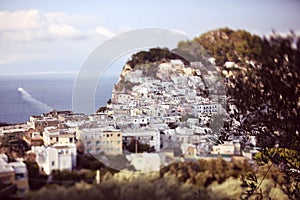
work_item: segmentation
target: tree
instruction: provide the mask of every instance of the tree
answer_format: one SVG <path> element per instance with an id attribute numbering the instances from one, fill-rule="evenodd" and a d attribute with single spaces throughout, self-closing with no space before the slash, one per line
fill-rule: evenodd
<path id="1" fill-rule="evenodd" d="M 101 112 L 105 112 L 107 109 L 107 107 L 105 106 L 100 107 L 97 111 L 97 113 Z"/>
<path id="2" fill-rule="evenodd" d="M 216 30 L 210 31 L 195 38 L 194 40 L 199 43 L 207 50 L 210 55 L 216 59 L 216 65 L 221 66 L 227 61 L 237 62 L 238 63 L 243 64 L 246 59 L 255 59 L 261 56 L 263 43 L 262 39 L 258 36 L 252 34 L 244 30 L 240 30 L 234 31 L 228 28 L 221 28 Z"/>
<path id="3" fill-rule="evenodd" d="M 134 138 L 133 138 L 127 146 L 128 151 L 134 153 L 137 151 L 137 153 L 148 152 L 153 152 L 155 151 L 154 147 L 150 147 L 148 144 L 144 144 L 140 142 Z"/>
<path id="4" fill-rule="evenodd" d="M 292 35 L 285 37 L 275 35 L 268 39 L 264 39 L 264 43 L 262 55 L 263 59 L 259 60 L 260 64 L 246 76 L 240 75 L 236 78 L 231 80 L 233 87 L 228 87 L 228 93 L 231 99 L 239 110 L 232 116 L 238 118 L 241 123 L 238 131 L 250 133 L 257 136 L 258 145 L 263 148 L 269 148 L 278 143 L 280 147 L 294 150 L 300 152 L 300 137 L 299 133 L 300 129 L 300 78 L 300 60 L 299 37 Z M 292 167 L 290 162 L 288 165 L 287 160 L 275 161 L 282 164 L 287 167 Z"/>
<path id="5" fill-rule="evenodd" d="M 257 137 L 257 145 L 261 147 L 265 162 L 271 162 L 281 167 L 285 172 L 286 176 L 291 178 L 293 183 L 299 183 L 300 179 L 300 134 L 300 60 L 300 38 L 292 32 L 286 36 L 280 36 L 274 32 L 269 38 L 261 38 L 244 31 L 234 31 L 227 28 L 209 32 L 195 39 L 198 42 L 205 47 L 216 60 L 217 65 L 223 66 L 226 61 L 233 61 L 239 64 L 239 69 L 220 69 L 230 71 L 233 75 L 227 78 L 227 91 L 228 101 L 236 107 L 224 124 L 223 139 L 233 134 L 242 136 L 253 135 Z M 296 184 L 294 188 L 286 191 L 290 198 L 292 198 L 300 184 Z M 280 152 L 270 153 L 270 149 L 277 145 L 281 147 L 276 150 L 284 149 L 284 153 Z M 231 57 L 236 54 L 236 58 Z"/>

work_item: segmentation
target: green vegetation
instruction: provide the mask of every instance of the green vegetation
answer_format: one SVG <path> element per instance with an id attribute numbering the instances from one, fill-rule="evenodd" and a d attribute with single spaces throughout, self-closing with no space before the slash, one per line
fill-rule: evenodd
<path id="1" fill-rule="evenodd" d="M 105 106 L 103 106 L 99 108 L 96 112 L 98 113 L 102 112 L 102 113 L 106 111 L 107 109 L 107 107 Z"/>
<path id="2" fill-rule="evenodd" d="M 0 122 L 0 127 L 5 126 L 7 126 L 12 125 L 4 122 Z"/>
<path id="3" fill-rule="evenodd" d="M 187 121 L 188 118 L 195 118 L 195 116 L 191 114 L 184 114 L 186 115 L 182 115 L 180 119 L 181 122 L 183 122 Z"/>
<path id="4" fill-rule="evenodd" d="M 46 175 L 40 174 L 39 169 L 39 167 L 37 163 L 38 162 L 32 161 L 26 160 L 28 161 L 24 161 L 24 162 L 26 165 L 28 173 L 29 181 L 28 180 L 30 190 L 37 190 L 45 186 L 47 181 L 48 176 Z"/>
<path id="5" fill-rule="evenodd" d="M 154 147 L 150 147 L 148 144 L 144 144 L 135 139 L 132 139 L 128 145 L 126 147 L 129 152 L 135 153 L 137 150 L 137 153 L 148 152 L 153 152 L 155 151 Z"/>
<path id="6" fill-rule="evenodd" d="M 139 85 L 138 83 L 133 83 L 129 81 L 124 81 L 123 84 L 124 88 L 128 91 L 131 91 L 134 86 Z"/>
<path id="7" fill-rule="evenodd" d="M 178 47 L 172 52 L 176 52 L 179 55 L 187 59 L 188 61 L 193 62 L 198 62 L 200 61 L 203 65 L 207 67 L 211 65 L 209 61 L 208 60 L 209 56 L 207 53 L 206 49 L 205 49 L 195 41 L 181 41 L 178 43 Z M 202 70 L 206 70 L 204 67 Z"/>
<path id="8" fill-rule="evenodd" d="M 223 28 L 208 32 L 200 36 L 195 38 L 194 40 L 203 46 L 207 50 L 210 55 L 216 59 L 216 65 L 221 66 L 227 61 L 231 61 L 235 62 L 240 63 L 244 62 L 246 58 L 249 59 L 258 59 L 262 56 L 263 41 L 259 36 L 253 35 L 246 31 L 240 30 L 234 31 L 228 28 Z"/>
<path id="9" fill-rule="evenodd" d="M 128 172 L 122 172 L 116 173 L 112 176 L 102 177 L 99 185 L 80 182 L 72 186 L 67 186 L 49 185 L 36 192 L 32 192 L 27 195 L 28 199 L 45 199 L 70 198 L 75 200 L 84 198 L 89 199 L 170 199 L 263 199 L 269 198 L 274 199 L 289 199 L 283 192 L 285 184 L 287 184 L 288 178 L 282 174 L 278 168 L 274 167 L 270 169 L 267 165 L 259 167 L 255 175 L 250 165 L 244 160 L 237 160 L 231 163 L 218 158 L 219 159 L 209 159 L 186 163 L 182 162 L 174 163 L 167 167 L 161 169 L 159 174 L 154 173 L 144 174 L 132 174 Z"/>
<path id="10" fill-rule="evenodd" d="M 99 185 L 89 185 L 82 183 L 76 185 L 72 187 L 67 188 L 59 186 L 50 186 L 43 189 L 35 193 L 30 193 L 27 198 L 33 200 L 46 199 L 50 200 L 61 199 L 71 199 L 75 200 L 80 199 L 112 199 L 116 200 L 120 199 L 125 200 L 130 200 L 134 199 L 139 200 L 167 199 L 189 200 L 193 197 L 189 187 L 184 185 L 179 184 L 175 179 L 155 179 L 144 176 L 136 178 L 130 181 L 124 180 L 110 180 L 103 182 Z"/>
<path id="11" fill-rule="evenodd" d="M 247 172 L 251 171 L 251 166 L 244 160 L 241 162 L 234 163 L 228 162 L 220 158 L 215 159 L 204 159 L 198 160 L 194 162 L 190 162 L 186 163 L 180 162 L 173 163 L 170 165 L 161 169 L 160 174 L 161 177 L 168 176 L 172 174 L 176 176 L 181 182 L 185 182 L 189 183 L 194 184 L 200 187 L 207 187 L 214 181 L 221 183 L 225 181 L 229 177 L 237 178 L 241 175 Z"/>
<path id="12" fill-rule="evenodd" d="M 190 63 L 184 59 L 180 56 L 174 53 L 173 53 L 166 48 L 162 49 L 158 48 L 153 48 L 148 51 L 141 51 L 137 53 L 132 55 L 131 60 L 127 62 L 132 68 L 134 68 L 143 64 L 158 62 L 164 62 L 168 61 L 172 59 L 179 59 L 181 60 L 187 65 Z"/>
<path id="13" fill-rule="evenodd" d="M 259 65 L 247 73 L 244 74 L 240 73 L 234 78 L 230 78 L 230 85 L 228 88 L 228 95 L 230 99 L 237 107 L 236 112 L 231 117 L 242 123 L 236 130 L 237 133 L 242 135 L 249 134 L 257 136 L 258 144 L 262 149 L 271 148 L 277 143 L 280 147 L 300 152 L 300 138 L 299 134 L 300 128 L 300 120 L 299 116 L 300 112 L 299 102 L 300 98 L 300 92 L 299 88 L 300 84 L 300 70 L 299 66 L 300 60 L 300 42 L 299 37 L 293 36 L 283 37 L 275 35 L 268 40 L 265 39 L 262 51 L 262 59 L 258 60 Z M 270 158 L 274 163 L 279 163 L 289 170 L 292 166 L 288 159 L 281 159 L 281 157 Z M 294 166 L 296 170 L 300 170 L 299 166 Z M 297 44 L 295 48 L 293 44 Z"/>

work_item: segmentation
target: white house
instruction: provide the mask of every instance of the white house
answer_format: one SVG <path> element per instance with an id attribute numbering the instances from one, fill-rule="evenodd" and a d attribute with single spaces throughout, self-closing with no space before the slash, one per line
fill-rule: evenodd
<path id="1" fill-rule="evenodd" d="M 232 141 L 225 141 L 224 144 L 217 145 L 212 146 L 212 149 L 211 154 L 215 154 L 228 155 L 240 155 L 241 153 L 241 149 L 240 142 L 236 140 Z"/>
<path id="2" fill-rule="evenodd" d="M 76 164 L 76 148 L 75 144 L 68 144 L 64 145 L 55 145 L 52 147 L 38 146 L 32 147 L 32 152 L 36 154 L 36 161 L 38 164 L 40 168 L 40 170 L 43 170 L 46 174 L 50 175 L 53 170 L 67 170 L 71 171 L 73 166 L 74 168 Z"/>
<path id="3" fill-rule="evenodd" d="M 158 153 L 134 153 L 126 156 L 126 159 L 131 163 L 129 164 L 133 165 L 136 170 L 141 172 L 145 172 L 158 171 L 160 168 L 161 163 L 160 161 L 160 157 Z"/>
<path id="4" fill-rule="evenodd" d="M 137 126 L 142 126 L 140 127 L 145 126 L 146 126 L 150 124 L 151 118 L 149 117 L 142 117 L 138 118 L 134 118 L 133 120 L 133 124 Z"/>

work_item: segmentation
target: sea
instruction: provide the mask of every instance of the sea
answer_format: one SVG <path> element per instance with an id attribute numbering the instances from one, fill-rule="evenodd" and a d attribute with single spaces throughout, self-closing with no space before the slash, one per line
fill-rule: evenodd
<path id="1" fill-rule="evenodd" d="M 59 110 L 72 110 L 72 103 L 73 85 L 76 79 L 76 75 L 70 76 L 64 76 L 29 75 L 25 76 L 0 76 L 0 122 L 11 124 L 23 123 L 29 120 L 29 117 L 33 115 L 40 115 L 54 109 Z M 112 77 L 103 77 L 99 83 L 95 95 L 95 107 L 97 108 L 106 104 L 107 100 L 111 98 L 113 86 L 118 80 L 117 75 Z"/>

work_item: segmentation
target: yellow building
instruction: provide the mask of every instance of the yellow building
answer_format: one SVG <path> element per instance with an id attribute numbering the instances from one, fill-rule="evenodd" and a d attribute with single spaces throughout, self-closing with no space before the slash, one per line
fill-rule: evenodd
<path id="1" fill-rule="evenodd" d="M 87 153 L 96 154 L 104 153 L 109 155 L 113 155 L 122 154 L 122 134 L 121 130 L 110 127 L 108 127 L 102 128 L 99 127 L 95 128 L 90 128 L 78 129 L 77 132 L 77 136 L 79 140 L 81 140 L 85 148 L 85 152 Z"/>
<path id="2" fill-rule="evenodd" d="M 44 146 L 45 145 L 49 146 L 47 145 L 60 144 L 71 144 L 75 143 L 76 130 L 74 129 L 58 129 L 55 127 L 46 127 L 43 133 Z"/>

